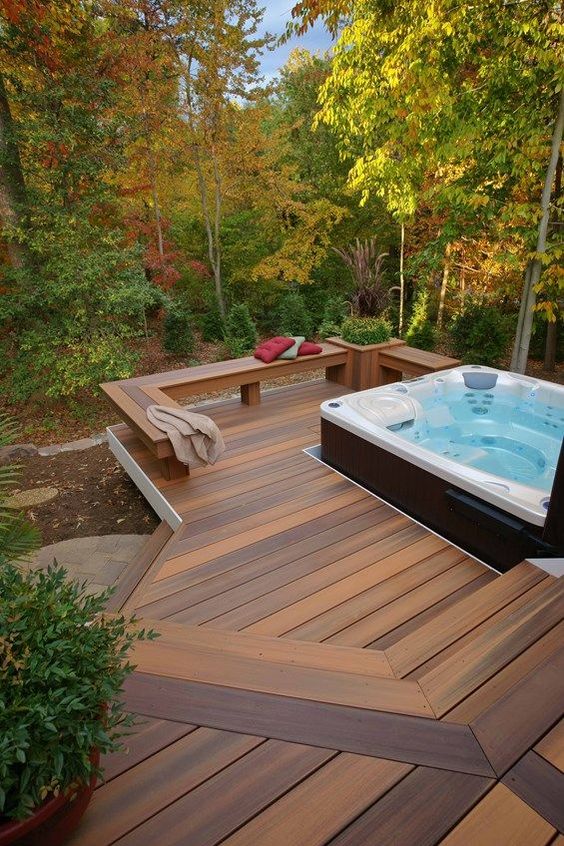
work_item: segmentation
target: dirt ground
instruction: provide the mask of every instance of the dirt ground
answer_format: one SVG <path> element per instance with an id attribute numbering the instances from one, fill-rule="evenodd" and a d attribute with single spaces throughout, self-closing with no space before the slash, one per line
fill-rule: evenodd
<path id="1" fill-rule="evenodd" d="M 42 546 L 71 538 L 113 534 L 151 534 L 160 521 L 113 456 L 106 443 L 86 450 L 60 453 L 52 457 L 32 456 L 18 461 L 23 472 L 17 490 L 52 487 L 60 491 L 55 498 L 43 504 L 32 506 L 26 513 L 28 518 L 41 532 Z"/>

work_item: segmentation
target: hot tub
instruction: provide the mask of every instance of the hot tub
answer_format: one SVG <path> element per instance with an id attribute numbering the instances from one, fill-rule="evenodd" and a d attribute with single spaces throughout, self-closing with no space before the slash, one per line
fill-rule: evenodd
<path id="1" fill-rule="evenodd" d="M 564 434 L 564 387 L 532 378 L 480 366 L 464 366 L 446 371 L 345 396 L 322 403 L 322 459 L 410 515 L 498 569 L 506 569 L 526 557 L 561 555 L 564 542 L 564 518 L 560 487 L 564 494 L 564 465 L 553 490 Z"/>

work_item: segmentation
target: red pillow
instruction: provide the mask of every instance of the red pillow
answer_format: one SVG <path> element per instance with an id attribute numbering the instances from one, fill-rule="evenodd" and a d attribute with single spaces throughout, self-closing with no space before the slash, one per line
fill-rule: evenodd
<path id="1" fill-rule="evenodd" d="M 261 360 L 265 363 L 270 363 L 289 348 L 295 343 L 293 338 L 277 336 L 260 344 L 255 350 L 254 357 Z"/>
<path id="2" fill-rule="evenodd" d="M 323 351 L 321 346 L 309 341 L 304 341 L 301 345 L 298 351 L 298 356 L 312 355 L 319 354 Z"/>

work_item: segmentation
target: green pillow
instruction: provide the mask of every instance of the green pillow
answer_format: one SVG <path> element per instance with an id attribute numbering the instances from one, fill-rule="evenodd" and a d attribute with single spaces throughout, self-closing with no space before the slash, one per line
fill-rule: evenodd
<path id="1" fill-rule="evenodd" d="M 295 342 L 294 345 L 277 357 L 280 359 L 295 359 L 297 356 L 299 348 L 306 338 L 302 336 L 286 336 L 288 337 L 292 337 Z"/>

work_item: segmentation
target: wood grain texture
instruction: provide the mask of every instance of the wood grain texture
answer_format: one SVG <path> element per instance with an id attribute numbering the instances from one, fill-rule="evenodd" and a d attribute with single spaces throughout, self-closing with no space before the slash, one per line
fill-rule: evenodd
<path id="1" fill-rule="evenodd" d="M 257 658 L 220 650 L 200 649 L 188 642 L 170 638 L 163 641 L 141 641 L 136 645 L 131 658 L 141 673 L 225 686 L 230 688 L 267 693 L 319 702 L 333 703 L 379 711 L 433 718 L 434 714 L 418 683 L 406 680 L 368 674 L 351 673 L 341 670 L 304 666 L 294 662 L 270 661 L 264 656 Z"/>
<path id="2" fill-rule="evenodd" d="M 556 724 L 554 728 L 545 735 L 535 746 L 535 751 L 560 771 L 564 772 L 564 717 Z"/>
<path id="3" fill-rule="evenodd" d="M 388 657 L 395 671 L 400 675 L 406 675 L 480 624 L 544 578 L 544 573 L 532 565 L 523 563 L 519 565 L 501 578 L 496 579 L 476 593 L 469 596 L 462 602 L 442 613 L 437 615 L 386 650 Z"/>
<path id="4" fill-rule="evenodd" d="M 432 846 L 443 837 L 493 784 L 489 779 L 429 768 L 417 768 L 362 815 L 331 842 L 331 846 L 367 846 L 376 843 L 381 846 Z"/>
<path id="5" fill-rule="evenodd" d="M 131 606 L 134 593 L 146 575 L 154 560 L 171 538 L 173 534 L 172 530 L 165 521 L 162 521 L 147 541 L 135 561 L 130 564 L 120 575 L 116 583 L 114 592 L 106 604 L 106 608 L 111 611 L 128 610 Z"/>
<path id="6" fill-rule="evenodd" d="M 564 647 L 534 669 L 507 691 L 505 695 L 495 702 L 471 723 L 471 727 L 496 772 L 500 776 L 521 756 L 539 740 L 542 736 L 562 715 L 564 696 Z"/>
<path id="7" fill-rule="evenodd" d="M 296 784 L 335 757 L 336 752 L 273 740 L 268 740 L 200 785 L 118 841 L 119 846 L 136 846 L 140 844 L 157 844 L 161 846 L 213 846 L 277 799 Z"/>
<path id="8" fill-rule="evenodd" d="M 242 732 L 251 732 L 270 737 L 365 755 L 489 776 L 495 775 L 469 727 L 451 725 L 427 718 L 406 716 L 273 695 L 135 673 L 124 685 L 126 703 L 130 709 L 140 714 Z"/>
<path id="9" fill-rule="evenodd" d="M 215 629 L 177 624 L 166 621 L 151 621 L 144 619 L 143 624 L 157 626 L 160 636 L 158 646 L 170 645 L 198 650 L 203 653 L 216 654 L 226 657 L 233 656 L 312 669 L 329 670 L 362 676 L 395 678 L 383 652 L 368 650 L 303 642 L 286 639 L 275 639 L 241 632 L 235 639 L 230 633 Z"/>
<path id="10" fill-rule="evenodd" d="M 197 728 L 189 724 L 149 718 L 137 718 L 136 724 L 123 739 L 124 746 L 122 750 L 102 756 L 101 763 L 103 770 L 103 780 L 97 783 L 96 790 L 103 785 L 177 740 L 178 740 Z"/>
<path id="11" fill-rule="evenodd" d="M 173 743 L 141 763 L 96 790 L 88 811 L 75 834 L 68 842 L 77 846 L 97 846 L 101 843 L 111 843 L 128 832 L 142 821 L 151 817 L 169 804 L 229 764 L 264 742 L 261 738 L 204 728 L 199 728 L 183 738 Z"/>
<path id="12" fill-rule="evenodd" d="M 441 716 L 482 683 L 491 677 L 525 649 L 562 620 L 564 608 L 564 586 L 554 581 L 539 595 L 475 639 L 436 667 L 420 678 L 420 684 L 438 716 Z"/>
<path id="13" fill-rule="evenodd" d="M 534 751 L 530 751 L 513 766 L 503 778 L 503 783 L 559 831 L 564 833 L 564 774 L 554 767 Z"/>
<path id="14" fill-rule="evenodd" d="M 469 846 L 474 843 L 483 846 L 545 846 L 550 843 L 555 833 L 555 829 L 529 806 L 502 784 L 497 784 L 441 842 L 441 846 Z"/>
<path id="15" fill-rule="evenodd" d="M 226 846 L 288 846 L 322 846 L 411 771 L 410 765 L 342 753 L 280 799 L 242 828 L 226 841 Z"/>
<path id="16" fill-rule="evenodd" d="M 530 672 L 541 664 L 549 657 L 560 650 L 564 643 L 564 622 L 551 630 L 518 656 L 484 684 L 477 689 L 444 717 L 445 720 L 463 724 L 471 724 L 481 714 L 501 698 L 516 684 L 526 677 Z"/>

